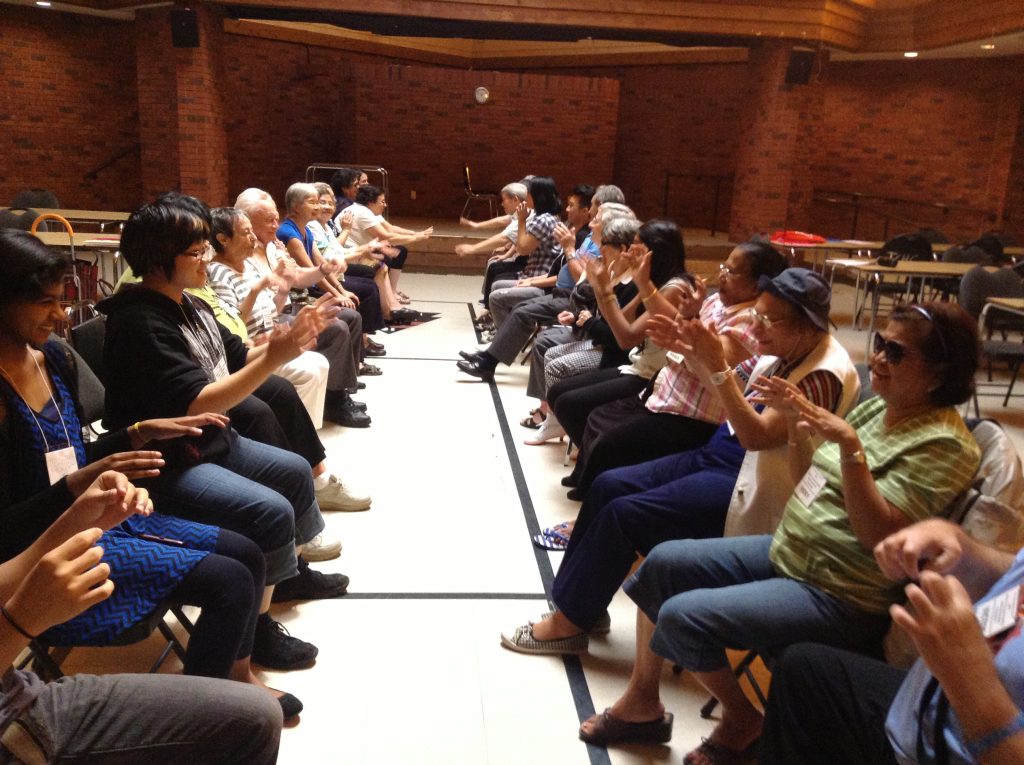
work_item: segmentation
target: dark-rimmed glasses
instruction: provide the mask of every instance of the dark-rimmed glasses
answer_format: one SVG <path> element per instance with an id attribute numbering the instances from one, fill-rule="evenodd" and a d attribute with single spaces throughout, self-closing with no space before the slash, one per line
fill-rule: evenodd
<path id="1" fill-rule="evenodd" d="M 207 242 L 202 245 L 185 251 L 180 255 L 194 258 L 198 260 L 207 261 L 212 260 L 213 254 L 212 248 Z"/>

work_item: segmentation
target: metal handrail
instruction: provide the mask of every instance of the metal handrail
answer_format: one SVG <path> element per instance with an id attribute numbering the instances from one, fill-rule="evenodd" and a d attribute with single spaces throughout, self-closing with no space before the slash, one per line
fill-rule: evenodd
<path id="1" fill-rule="evenodd" d="M 373 173 L 381 176 L 381 182 L 379 185 L 386 198 L 390 199 L 389 190 L 389 179 L 388 172 L 384 167 L 376 165 L 341 164 L 323 163 L 317 163 L 307 166 L 305 173 L 305 182 L 315 182 L 317 171 L 326 170 L 335 171 L 348 168 L 369 174 Z M 385 207 L 384 214 L 384 218 L 389 219 L 389 211 Z"/>
<path id="2" fill-rule="evenodd" d="M 952 211 L 984 215 L 990 223 L 997 221 L 998 217 L 993 211 L 936 202 L 929 202 L 897 197 L 890 197 L 876 194 L 826 189 L 815 189 L 812 195 L 812 201 L 824 202 L 832 205 L 852 207 L 853 211 L 850 238 L 856 239 L 860 212 L 874 213 L 885 220 L 883 239 L 888 239 L 890 221 L 894 221 L 918 228 L 922 225 L 918 222 L 873 206 L 864 206 L 861 200 L 873 200 L 884 203 L 912 205 L 939 211 L 946 217 Z M 847 197 L 842 199 L 835 197 Z"/>
<path id="3" fill-rule="evenodd" d="M 721 190 L 723 182 L 735 180 L 733 174 L 720 175 L 707 173 L 694 173 L 666 172 L 665 177 L 663 196 L 663 215 L 668 217 L 668 203 L 671 178 L 693 178 L 699 181 L 706 179 L 715 181 L 715 187 L 713 204 L 712 221 L 710 229 L 710 235 L 715 236 L 718 226 L 718 218 L 721 196 Z"/>

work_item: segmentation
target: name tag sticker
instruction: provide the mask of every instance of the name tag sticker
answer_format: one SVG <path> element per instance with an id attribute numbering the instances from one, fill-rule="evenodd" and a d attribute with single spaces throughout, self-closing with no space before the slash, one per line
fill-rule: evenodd
<path id="1" fill-rule="evenodd" d="M 826 479 L 823 473 L 812 464 L 809 468 L 795 488 L 795 493 L 797 497 L 804 505 L 809 507 L 818 496 L 826 484 Z"/>
<path id="2" fill-rule="evenodd" d="M 66 447 L 66 448 L 48 452 L 45 454 L 45 458 L 50 484 L 53 485 L 62 478 L 78 470 L 77 458 L 73 447 Z"/>
<path id="3" fill-rule="evenodd" d="M 1005 592 L 975 607 L 975 613 L 985 637 L 989 638 L 1004 632 L 1015 624 L 1018 617 L 1020 602 L 1020 586 L 1018 585 Z"/>

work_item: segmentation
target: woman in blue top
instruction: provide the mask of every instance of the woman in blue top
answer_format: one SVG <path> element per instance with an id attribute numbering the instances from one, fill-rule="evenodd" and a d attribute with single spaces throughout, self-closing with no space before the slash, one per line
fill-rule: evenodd
<path id="1" fill-rule="evenodd" d="M 7 277 L 0 284 L 0 466 L 0 511 L 4 533 L 0 546 L 0 559 L 8 560 L 26 549 L 106 470 L 117 470 L 134 479 L 157 476 L 164 463 L 161 452 L 140 450 L 148 443 L 200 435 L 203 427 L 225 427 L 228 418 L 216 414 L 143 421 L 88 445 L 83 442 L 75 384 L 74 357 L 65 346 L 47 339 L 63 315 L 60 300 L 67 262 L 29 234 L 0 231 L 0 266 Z M 186 653 L 185 673 L 235 679 L 261 685 L 250 669 L 259 603 L 264 584 L 264 559 L 257 545 L 237 533 L 164 515 L 134 516 L 104 534 L 101 544 L 116 587 L 112 596 L 46 634 L 49 641 L 67 645 L 106 644 L 169 600 L 202 608 Z M 302 705 L 293 697 L 281 697 L 287 715 L 296 715 Z"/>

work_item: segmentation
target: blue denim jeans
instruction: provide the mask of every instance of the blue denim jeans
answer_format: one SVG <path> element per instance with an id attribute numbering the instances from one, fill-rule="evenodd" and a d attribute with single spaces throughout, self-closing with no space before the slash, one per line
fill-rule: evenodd
<path id="1" fill-rule="evenodd" d="M 215 462 L 201 464 L 183 471 L 160 476 L 143 482 L 152 494 L 155 507 L 164 513 L 229 529 L 248 537 L 260 547 L 266 558 L 266 584 L 273 585 L 297 574 L 296 545 L 309 541 L 323 530 L 325 524 L 315 499 L 310 468 L 306 460 L 294 453 L 235 435 L 229 453 Z"/>
<path id="2" fill-rule="evenodd" d="M 266 691 L 241 682 L 189 676 L 128 674 L 99 676 L 77 675 L 48 684 L 30 708 L 15 721 L 4 739 L 21 759 L 40 753 L 50 762 L 130 763 L 143 761 L 149 765 L 192 763 L 247 763 L 265 765 L 276 762 L 282 719 L 280 704 Z M 0 763 L 8 760 L 0 749 Z M 27 735 L 14 736 L 19 729 Z"/>
<path id="3" fill-rule="evenodd" d="M 640 568 L 624 585 L 625 592 L 656 625 L 650 646 L 655 653 L 692 672 L 708 672 L 728 667 L 725 649 L 754 649 L 767 656 L 794 642 L 810 641 L 861 651 L 877 651 L 889 623 L 888 615 L 871 614 L 825 593 L 811 585 L 777 575 L 769 559 L 770 535 L 666 542 L 654 548 Z"/>

